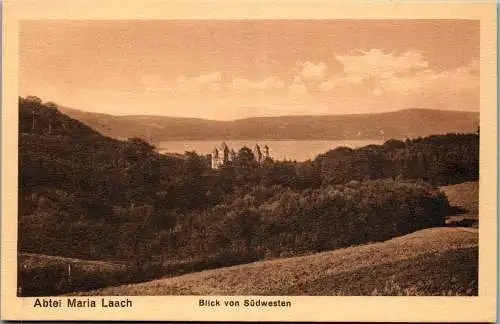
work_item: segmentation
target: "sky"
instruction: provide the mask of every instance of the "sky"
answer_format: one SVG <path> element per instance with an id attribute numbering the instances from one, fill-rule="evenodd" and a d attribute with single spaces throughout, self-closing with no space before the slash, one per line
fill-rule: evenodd
<path id="1" fill-rule="evenodd" d="M 258 116 L 347 114 L 391 111 L 410 108 L 479 111 L 479 20 L 260 20 L 230 21 L 224 20 L 76 21 L 21 21 L 20 26 L 20 81 L 20 96 L 34 95 L 60 105 L 86 111 L 118 115 L 158 115 L 227 120 Z"/>

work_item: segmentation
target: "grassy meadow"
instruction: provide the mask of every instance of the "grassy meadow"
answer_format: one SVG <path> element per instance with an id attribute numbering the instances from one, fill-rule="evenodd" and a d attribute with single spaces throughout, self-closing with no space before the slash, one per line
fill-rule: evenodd
<path id="1" fill-rule="evenodd" d="M 477 180 L 454 185 L 444 186 L 440 189 L 447 197 L 450 204 L 456 208 L 457 213 L 447 217 L 446 222 L 447 224 L 454 225 L 471 226 L 478 227 L 479 221 L 479 183 Z"/>
<path id="2" fill-rule="evenodd" d="M 478 232 L 474 229 L 450 227 L 426 229 L 383 242 L 363 245 L 305 256 L 262 261 L 237 266 L 199 272 L 176 277 L 156 280 L 144 283 L 105 288 L 89 292 L 83 295 L 328 295 L 350 295 L 354 296 L 365 295 L 477 295 L 477 284 Z"/>
<path id="3" fill-rule="evenodd" d="M 21 296 L 35 296 L 56 295 L 72 291 L 88 290 L 125 282 L 130 274 L 130 270 L 127 265 L 117 263 L 101 261 L 94 261 L 77 259 L 28 253 L 21 253 L 18 257 L 18 287 L 22 288 L 17 292 Z"/>

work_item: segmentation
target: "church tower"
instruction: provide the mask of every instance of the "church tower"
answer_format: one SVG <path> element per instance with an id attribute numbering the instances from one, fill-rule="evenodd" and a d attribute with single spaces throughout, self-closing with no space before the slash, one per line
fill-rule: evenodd
<path id="1" fill-rule="evenodd" d="M 211 155 L 211 168 L 214 169 L 218 169 L 219 167 L 219 152 L 217 148 L 215 147 L 212 152 Z"/>
<path id="2" fill-rule="evenodd" d="M 254 154 L 258 163 L 261 164 L 262 162 L 262 158 L 263 156 L 259 145 L 257 144 L 256 143 L 254 150 Z"/>
<path id="3" fill-rule="evenodd" d="M 269 148 L 266 144 L 264 147 L 264 156 L 265 160 L 267 160 L 270 158 L 269 149 Z"/>

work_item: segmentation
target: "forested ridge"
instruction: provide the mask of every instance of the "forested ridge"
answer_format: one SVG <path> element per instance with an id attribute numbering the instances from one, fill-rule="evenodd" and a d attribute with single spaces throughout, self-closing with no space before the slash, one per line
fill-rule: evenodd
<path id="1" fill-rule="evenodd" d="M 427 136 L 438 133 L 448 133 L 457 132 L 461 133 L 474 132 L 478 125 L 479 117 L 478 112 L 412 108 L 391 112 L 344 115 L 297 116 L 257 117 L 225 121 L 163 116 L 116 116 L 82 111 L 64 107 L 62 111 L 70 116 L 83 122 L 105 135 L 117 138 L 142 137 L 157 142 L 172 140 L 271 140 L 319 140 L 366 139 L 370 140 L 391 138 L 402 139 L 409 137 Z"/>
<path id="2" fill-rule="evenodd" d="M 103 136 L 84 124 L 61 113 L 57 106 L 34 97 L 19 98 L 19 251 L 97 260 L 113 260 L 126 263 L 137 270 L 135 278 L 174 274 L 270 258 L 304 254 L 388 239 L 423 228 L 442 225 L 450 207 L 445 196 L 436 189 L 437 185 L 451 184 L 479 179 L 479 133 L 437 135 L 403 141 L 391 140 L 381 145 L 371 145 L 360 149 L 338 148 L 324 153 L 313 160 L 304 162 L 266 160 L 260 165 L 249 148 L 240 148 L 235 160 L 217 170 L 210 169 L 210 158 L 190 151 L 179 157 L 159 154 L 152 145 L 137 137 L 122 141 Z"/>

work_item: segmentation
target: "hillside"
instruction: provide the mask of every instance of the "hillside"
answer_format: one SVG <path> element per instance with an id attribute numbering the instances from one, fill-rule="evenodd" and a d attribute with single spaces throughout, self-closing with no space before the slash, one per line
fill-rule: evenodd
<path id="1" fill-rule="evenodd" d="M 20 296 L 54 295 L 70 291 L 81 290 L 89 290 L 112 285 L 121 282 L 126 282 L 126 278 L 130 276 L 130 271 L 126 265 L 118 263 L 77 259 L 29 253 L 20 253 L 18 257 L 19 276 L 18 279 L 18 292 Z"/>
<path id="2" fill-rule="evenodd" d="M 454 215 L 448 216 L 446 222 L 449 224 L 473 225 L 477 227 L 479 219 L 479 181 L 471 181 L 442 187 L 441 189 L 446 195 L 451 205 L 456 207 L 456 212 Z"/>
<path id="3" fill-rule="evenodd" d="M 183 118 L 159 116 L 114 116 L 102 114 L 85 112 L 68 108 L 61 108 L 63 112 L 87 124 L 94 129 L 105 135 L 117 138 L 139 137 L 157 142 L 171 140 L 227 140 L 250 139 L 260 140 L 267 139 L 323 140 L 356 139 L 375 139 L 396 138 L 400 139 L 427 136 L 432 134 L 461 133 L 475 132 L 478 126 L 479 114 L 474 112 L 466 112 L 423 109 L 409 109 L 385 113 L 343 115 L 260 117 L 243 119 L 231 121 L 219 121 L 189 118 Z"/>
<path id="4" fill-rule="evenodd" d="M 55 104 L 47 103 L 43 104 L 39 98 L 35 97 L 20 98 L 19 99 L 19 136 L 21 137 L 28 134 L 40 136 L 41 135 L 61 136 L 73 138 L 84 138 L 90 140 L 103 138 L 103 136 L 86 124 L 67 115 L 61 112 L 59 108 Z"/>
<path id="5" fill-rule="evenodd" d="M 106 288 L 90 292 L 84 295 L 473 295 L 477 295 L 478 237 L 478 230 L 463 228 L 434 228 L 420 231 L 383 242 L 342 249 L 306 256 L 258 262 L 237 266 L 199 272 L 176 277 L 151 281 L 145 283 Z"/>

